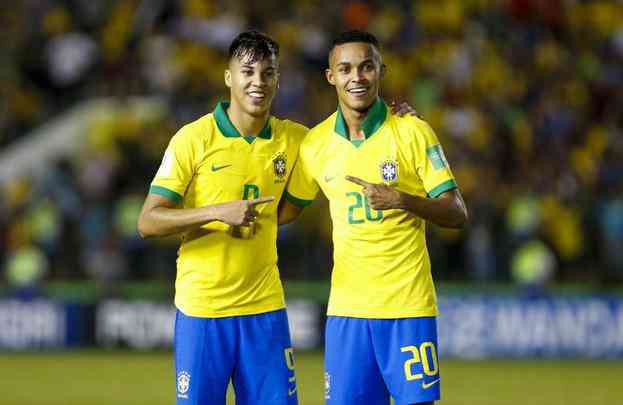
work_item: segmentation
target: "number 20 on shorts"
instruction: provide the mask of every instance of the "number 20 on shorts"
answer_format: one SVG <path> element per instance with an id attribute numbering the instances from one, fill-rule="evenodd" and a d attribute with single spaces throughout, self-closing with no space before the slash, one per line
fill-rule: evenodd
<path id="1" fill-rule="evenodd" d="M 422 373 L 413 373 L 412 366 L 418 363 L 422 363 L 422 368 L 425 374 L 429 376 L 433 376 L 438 374 L 438 363 L 436 350 L 434 344 L 429 341 L 422 343 L 419 347 L 415 346 L 407 346 L 401 347 L 401 352 L 406 353 L 411 353 L 412 357 L 405 361 L 404 366 L 405 377 L 407 381 L 412 381 L 424 378 Z"/>

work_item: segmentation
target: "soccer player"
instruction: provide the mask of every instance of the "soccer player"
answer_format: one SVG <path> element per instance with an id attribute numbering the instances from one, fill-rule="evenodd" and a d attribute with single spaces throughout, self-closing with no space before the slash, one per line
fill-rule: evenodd
<path id="1" fill-rule="evenodd" d="M 250 31 L 236 36 L 229 49 L 229 63 L 224 75 L 225 83 L 230 90 L 230 102 L 220 102 L 212 112 L 181 128 L 171 140 L 145 201 L 138 223 L 139 232 L 144 237 L 183 234 L 177 262 L 175 302 L 177 309 L 174 337 L 177 397 L 177 404 L 225 405 L 227 385 L 232 380 L 237 404 L 297 405 L 294 363 L 283 292 L 277 267 L 276 239 L 277 233 L 277 202 L 282 194 L 307 128 L 299 124 L 271 116 L 269 111 L 279 80 L 278 44 L 261 33 Z"/>
<path id="2" fill-rule="evenodd" d="M 334 263 L 326 329 L 325 375 L 326 403 L 330 405 L 368 404 L 373 405 L 389 404 L 391 395 L 397 405 L 431 403 L 440 398 L 440 376 L 437 355 L 436 300 L 425 237 L 426 221 L 445 227 L 462 227 L 467 219 L 467 210 L 436 135 L 424 121 L 412 116 L 399 117 L 391 113 L 379 95 L 379 86 L 384 69 L 377 39 L 369 33 L 352 30 L 337 37 L 331 49 L 326 78 L 335 88 L 338 100 L 338 111 L 310 130 L 304 140 L 279 213 L 279 223 L 291 222 L 313 200 L 320 188 L 328 199 L 333 226 Z"/>

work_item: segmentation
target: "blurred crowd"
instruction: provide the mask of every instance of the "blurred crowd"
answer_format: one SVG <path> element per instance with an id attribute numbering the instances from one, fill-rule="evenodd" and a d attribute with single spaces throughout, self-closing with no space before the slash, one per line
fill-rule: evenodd
<path id="1" fill-rule="evenodd" d="M 430 227 L 429 247 L 437 280 L 514 281 L 525 284 L 545 285 L 552 281 L 591 283 L 621 283 L 623 274 L 623 1 L 542 0 L 296 1 L 184 0 L 23 0 L 0 9 L 4 40 L 0 44 L 0 147 L 5 148 L 38 126 L 80 103 L 98 97 L 115 97 L 121 106 L 130 95 L 160 96 L 169 106 L 164 113 L 143 121 L 127 113 L 94 121 L 85 137 L 89 152 L 63 158 L 42 177 L 16 179 L 1 185 L 4 198 L 0 203 L 0 280 L 18 286 L 44 279 L 93 278 L 106 284 L 121 278 L 173 277 L 177 240 L 143 241 L 136 234 L 134 220 L 169 139 L 182 124 L 213 110 L 214 103 L 229 96 L 222 81 L 228 44 L 237 33 L 250 27 L 267 32 L 281 43 L 281 83 L 273 114 L 312 126 L 336 109 L 334 90 L 324 80 L 328 46 L 334 33 L 353 28 L 370 30 L 379 37 L 387 70 L 381 93 L 386 100 L 407 100 L 438 133 L 472 216 L 466 230 L 452 231 Z M 297 224 L 282 228 L 279 241 L 283 276 L 322 280 L 330 273 L 330 228 L 325 204 L 321 201 Z"/>

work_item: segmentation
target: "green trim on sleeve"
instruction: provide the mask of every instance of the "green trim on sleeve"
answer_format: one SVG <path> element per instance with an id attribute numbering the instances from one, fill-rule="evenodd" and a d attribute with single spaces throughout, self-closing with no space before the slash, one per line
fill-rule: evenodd
<path id="1" fill-rule="evenodd" d="M 312 200 L 306 200 L 298 198 L 292 195 L 286 190 L 285 192 L 285 196 L 287 200 L 293 204 L 298 206 L 301 207 L 305 207 L 309 205 L 314 201 Z"/>
<path id="2" fill-rule="evenodd" d="M 153 185 L 152 185 L 149 190 L 150 195 L 151 194 L 155 194 L 160 195 L 173 201 L 177 204 L 179 204 L 182 202 L 183 198 L 181 195 L 164 187 Z"/>
<path id="3" fill-rule="evenodd" d="M 450 179 L 445 181 L 432 189 L 427 195 L 430 198 L 436 198 L 443 193 L 450 190 L 454 189 L 458 187 L 454 179 Z"/>

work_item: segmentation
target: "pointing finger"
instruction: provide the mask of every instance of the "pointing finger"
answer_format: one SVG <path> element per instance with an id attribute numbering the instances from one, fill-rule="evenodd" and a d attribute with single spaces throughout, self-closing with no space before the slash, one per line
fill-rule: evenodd
<path id="1" fill-rule="evenodd" d="M 274 197 L 273 196 L 270 196 L 266 197 L 262 197 L 254 199 L 249 200 L 249 204 L 252 206 L 255 206 L 261 204 L 268 203 L 274 201 Z"/>
<path id="2" fill-rule="evenodd" d="M 360 185 L 364 187 L 368 187 L 372 185 L 372 183 L 367 182 L 357 177 L 347 175 L 345 178 L 346 180 L 356 184 Z"/>

